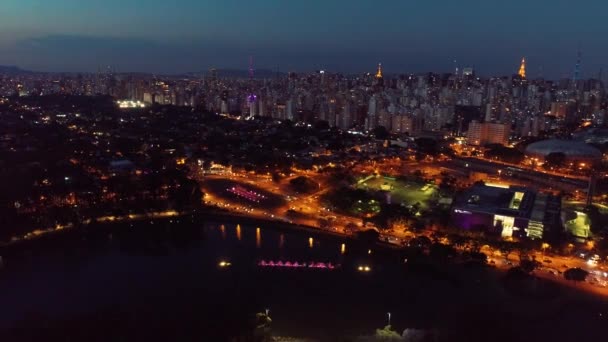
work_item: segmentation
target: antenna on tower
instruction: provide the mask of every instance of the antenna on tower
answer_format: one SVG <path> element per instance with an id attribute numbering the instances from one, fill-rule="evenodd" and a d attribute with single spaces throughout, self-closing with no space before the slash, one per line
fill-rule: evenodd
<path id="1" fill-rule="evenodd" d="M 255 95 L 254 90 L 253 78 L 254 74 L 253 63 L 253 58 L 251 55 L 249 58 L 249 86 L 249 95 L 247 96 L 247 100 L 250 105 L 257 101 L 257 95 Z M 255 114 L 250 114 L 252 116 Z M 249 112 L 253 113 L 253 111 Z"/>
<path id="2" fill-rule="evenodd" d="M 573 79 L 576 88 L 576 83 L 579 79 L 580 75 L 581 54 L 580 44 L 579 42 L 577 53 L 577 59 L 574 72 Z"/>
<path id="3" fill-rule="evenodd" d="M 249 79 L 252 80 L 254 76 L 253 62 L 253 58 L 251 55 L 249 58 Z"/>

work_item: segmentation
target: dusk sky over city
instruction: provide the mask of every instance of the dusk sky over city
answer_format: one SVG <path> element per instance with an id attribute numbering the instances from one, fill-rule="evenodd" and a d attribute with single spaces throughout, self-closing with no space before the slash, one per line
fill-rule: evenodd
<path id="1" fill-rule="evenodd" d="M 596 76 L 608 56 L 608 49 L 602 41 L 608 32 L 604 17 L 608 6 L 604 1 L 553 1 L 549 2 L 516 0 L 506 2 L 469 0 L 463 1 L 257 1 L 246 4 L 235 0 L 217 1 L 183 0 L 172 1 L 102 0 L 81 1 L 74 0 L 36 1 L 32 0 L 5 0 L 0 15 L 0 64 L 44 71 L 93 71 L 102 66 L 110 65 L 120 71 L 137 71 L 171 73 L 205 70 L 209 67 L 247 69 L 248 56 L 255 56 L 255 67 L 282 71 L 324 69 L 346 72 L 372 71 L 377 62 L 382 62 L 387 73 L 435 71 L 452 71 L 455 59 L 461 67 L 472 66 L 482 74 L 511 74 L 516 72 L 520 57 L 527 56 L 530 77 L 542 76 L 552 78 L 570 77 L 574 66 L 579 45 L 582 53 L 581 73 L 586 77 Z"/>
<path id="2" fill-rule="evenodd" d="M 608 47 L 607 0 L 0 0 L 0 341 L 244 341 L 248 342 L 597 341 L 608 325 Z"/>

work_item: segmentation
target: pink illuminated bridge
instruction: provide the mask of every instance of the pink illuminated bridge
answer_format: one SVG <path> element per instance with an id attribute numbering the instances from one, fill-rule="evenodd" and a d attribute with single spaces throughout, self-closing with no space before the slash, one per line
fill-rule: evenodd
<path id="1" fill-rule="evenodd" d="M 287 261 L 267 261 L 263 260 L 259 261 L 257 265 L 261 267 L 274 268 L 296 268 L 319 269 L 325 269 L 332 270 L 337 268 L 341 265 L 333 265 L 332 263 L 316 262 L 303 263 Z"/>

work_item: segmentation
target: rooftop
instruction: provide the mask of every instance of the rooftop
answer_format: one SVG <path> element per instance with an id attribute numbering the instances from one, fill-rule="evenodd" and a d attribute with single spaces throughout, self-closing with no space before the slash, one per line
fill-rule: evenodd
<path id="1" fill-rule="evenodd" d="M 511 186 L 507 188 L 477 184 L 468 189 L 455 199 L 455 206 L 463 210 L 479 211 L 497 214 L 516 215 L 520 216 L 527 215 L 532 208 L 536 193 L 532 190 L 528 188 Z"/>
<path id="2" fill-rule="evenodd" d="M 529 145 L 526 149 L 526 153 L 530 154 L 546 156 L 547 155 L 554 152 L 561 152 L 570 158 L 601 158 L 602 156 L 600 151 L 592 146 L 582 141 L 553 139 L 549 139 L 536 142 Z"/>

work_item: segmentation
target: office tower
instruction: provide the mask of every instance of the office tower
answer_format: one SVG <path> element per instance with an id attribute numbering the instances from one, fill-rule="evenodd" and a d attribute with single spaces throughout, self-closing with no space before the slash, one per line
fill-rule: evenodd
<path id="1" fill-rule="evenodd" d="M 336 117 L 337 125 L 340 129 L 344 129 L 345 130 L 351 128 L 353 124 L 353 118 L 350 101 L 347 100 L 344 104 L 344 106 L 342 112 L 339 116 Z"/>
<path id="2" fill-rule="evenodd" d="M 365 124 L 365 129 L 370 130 L 376 127 L 376 121 L 378 101 L 375 95 L 369 99 L 368 107 L 368 111 Z"/>
<path id="3" fill-rule="evenodd" d="M 285 115 L 285 119 L 287 119 L 293 121 L 295 120 L 295 114 L 294 101 L 291 97 L 286 103 Z"/>
<path id="4" fill-rule="evenodd" d="M 580 46 L 577 52 L 577 59 L 574 70 L 573 77 L 574 87 L 578 86 L 577 85 L 577 83 L 580 77 L 581 56 Z"/>

